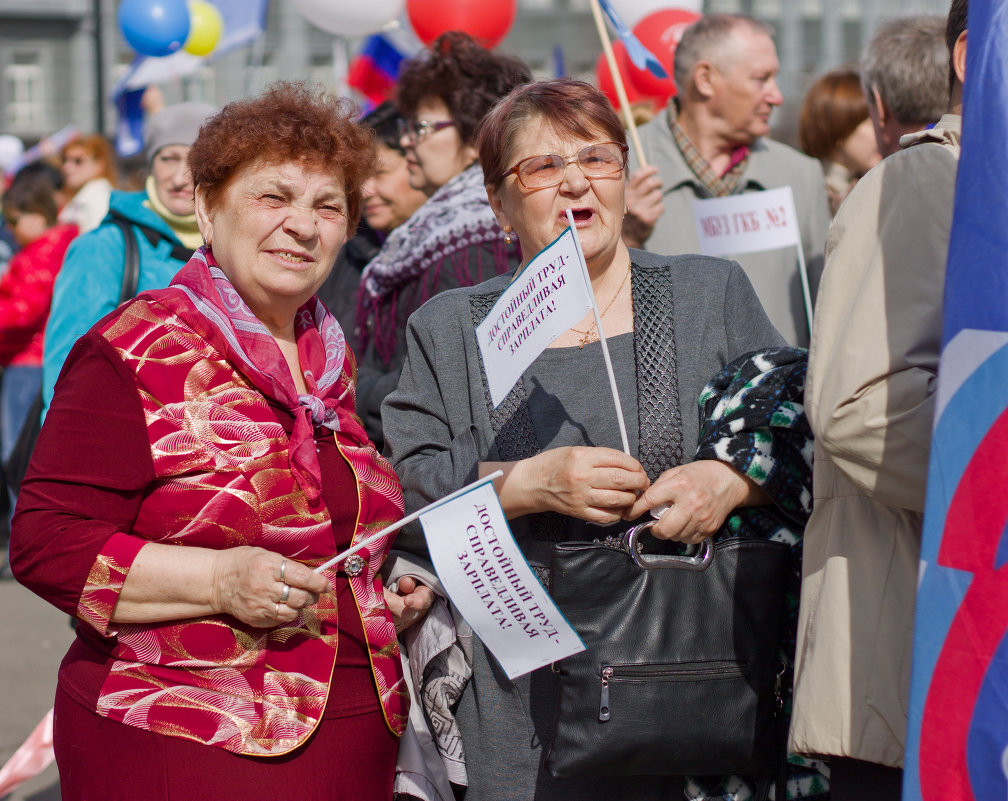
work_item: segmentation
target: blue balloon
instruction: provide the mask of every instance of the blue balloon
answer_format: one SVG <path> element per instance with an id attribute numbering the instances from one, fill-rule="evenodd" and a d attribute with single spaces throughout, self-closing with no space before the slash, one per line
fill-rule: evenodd
<path id="1" fill-rule="evenodd" d="M 157 57 L 169 55 L 180 49 L 188 38 L 190 27 L 190 13 L 186 0 L 122 0 L 118 10 L 118 21 L 124 37 L 129 45 L 140 54 Z"/>

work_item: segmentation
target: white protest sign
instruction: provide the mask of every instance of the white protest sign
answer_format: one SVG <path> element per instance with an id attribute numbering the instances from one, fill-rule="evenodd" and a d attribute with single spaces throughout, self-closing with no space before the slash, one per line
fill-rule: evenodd
<path id="1" fill-rule="evenodd" d="M 699 252 L 704 255 L 717 256 L 744 254 L 789 247 L 796 247 L 800 275 L 809 331 L 811 336 L 813 310 L 806 265 L 791 187 L 786 187 L 717 198 L 694 200 L 694 211 L 699 243 Z"/>
<path id="2" fill-rule="evenodd" d="M 791 188 L 787 187 L 716 198 L 694 200 L 694 211 L 701 254 L 713 256 L 749 253 L 800 245 L 801 241 Z"/>
<path id="3" fill-rule="evenodd" d="M 476 634 L 494 655 L 510 679 L 584 650 L 582 641 L 557 608 L 525 560 L 511 533 L 492 484 L 484 483 L 420 516 L 432 562 L 449 597 Z"/>
<path id="4" fill-rule="evenodd" d="M 518 273 L 476 330 L 493 405 L 499 405 L 524 372 L 550 343 L 582 319 L 591 306 L 591 299 L 585 284 L 572 228 L 568 229 L 539 253 Z"/>

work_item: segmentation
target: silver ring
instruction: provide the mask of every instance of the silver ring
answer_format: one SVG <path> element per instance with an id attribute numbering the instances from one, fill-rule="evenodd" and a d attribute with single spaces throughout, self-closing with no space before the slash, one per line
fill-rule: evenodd
<path id="1" fill-rule="evenodd" d="M 281 594 L 280 603 L 286 603 L 290 596 L 291 586 L 285 583 Z"/>
<path id="2" fill-rule="evenodd" d="M 279 614 L 279 610 L 280 604 L 281 603 L 277 602 L 275 607 L 275 611 L 274 618 L 278 618 Z"/>
<path id="3" fill-rule="evenodd" d="M 284 557 L 281 563 L 280 574 L 280 581 L 285 583 L 285 570 L 287 561 Z"/>

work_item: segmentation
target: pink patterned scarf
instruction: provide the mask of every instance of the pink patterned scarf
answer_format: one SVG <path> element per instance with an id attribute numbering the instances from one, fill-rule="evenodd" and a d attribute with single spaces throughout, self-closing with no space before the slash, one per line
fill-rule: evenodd
<path id="1" fill-rule="evenodd" d="M 340 428 L 336 409 L 350 386 L 340 383 L 346 351 L 345 337 L 337 321 L 317 298 L 313 298 L 298 310 L 295 320 L 295 332 L 298 354 L 308 392 L 299 395 L 287 363 L 278 344 L 262 322 L 252 313 L 205 246 L 201 247 L 170 283 L 186 293 L 210 330 L 222 336 L 227 346 L 223 350 L 230 362 L 262 393 L 288 410 L 296 418 L 289 445 L 289 461 L 293 475 L 310 500 L 315 501 L 321 493 L 321 472 L 313 435 L 314 426 L 323 426 L 337 432 Z"/>

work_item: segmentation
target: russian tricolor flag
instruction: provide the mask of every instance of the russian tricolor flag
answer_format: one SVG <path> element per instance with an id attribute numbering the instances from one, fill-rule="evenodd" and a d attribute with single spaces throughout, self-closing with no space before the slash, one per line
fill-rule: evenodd
<path id="1" fill-rule="evenodd" d="M 362 95 L 371 108 L 389 98 L 397 80 L 401 64 L 408 56 L 400 50 L 384 35 L 377 34 L 368 37 L 364 42 L 359 53 L 351 63 L 347 77 L 347 84 Z"/>

